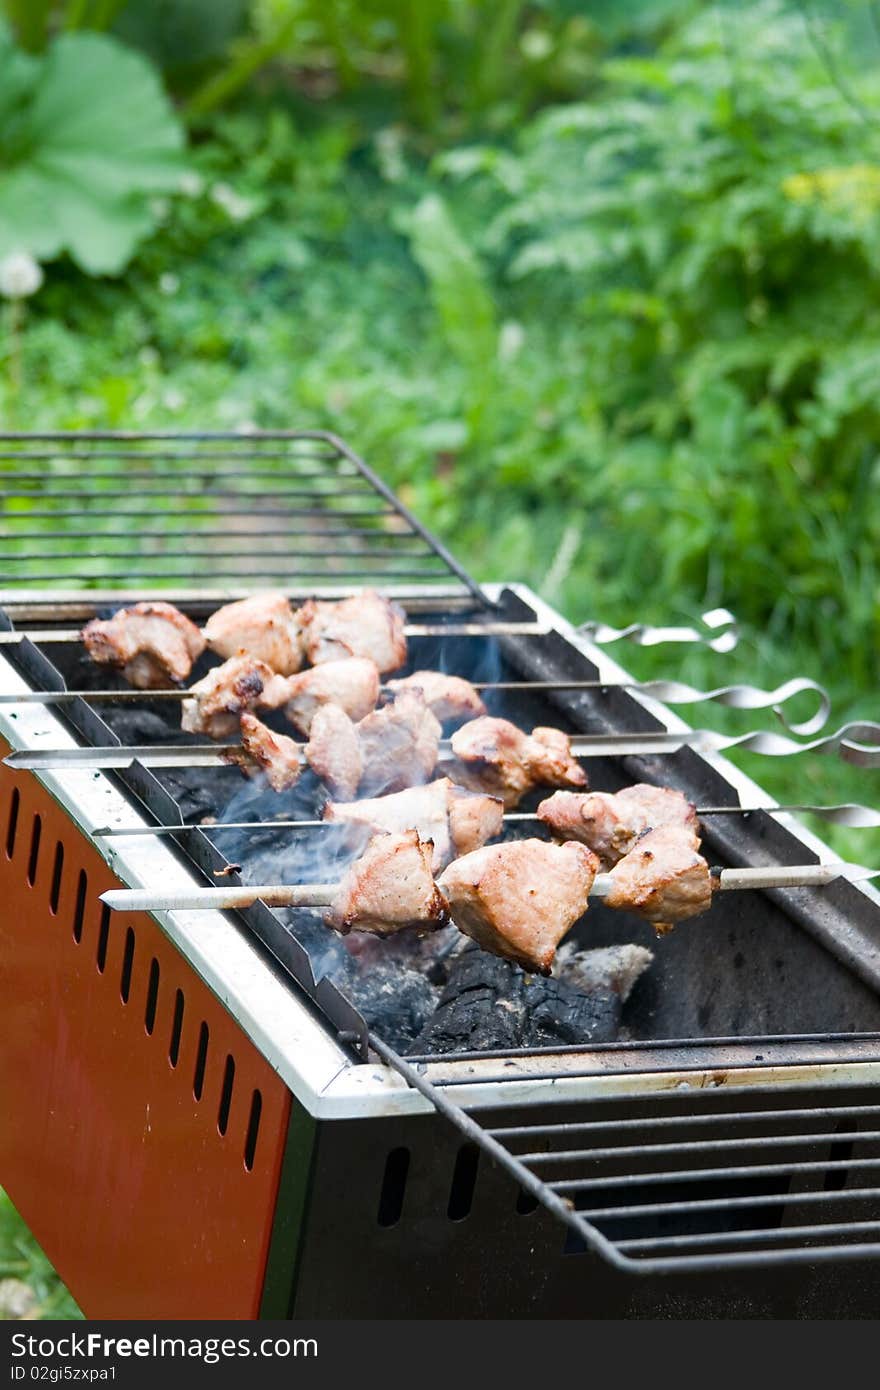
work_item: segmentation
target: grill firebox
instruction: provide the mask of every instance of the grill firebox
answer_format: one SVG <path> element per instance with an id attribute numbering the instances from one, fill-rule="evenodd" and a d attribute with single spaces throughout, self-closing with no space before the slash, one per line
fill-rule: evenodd
<path id="1" fill-rule="evenodd" d="M 31 775 L 0 768 L 0 882 L 6 895 L 1 966 L 9 1021 L 0 1055 L 0 1088 L 9 1122 L 0 1141 L 0 1178 L 88 1314 L 151 1316 L 861 1316 L 874 1315 L 880 1277 L 880 897 L 858 885 L 731 895 L 657 945 L 655 963 L 627 1006 L 630 1041 L 577 1048 L 408 1059 L 402 1066 L 329 978 L 316 983 L 309 953 L 273 912 L 113 916 L 97 899 L 111 885 L 183 887 L 227 865 L 228 842 L 191 827 L 172 837 L 98 838 L 98 827 L 176 821 L 182 812 L 166 776 L 138 765 L 114 774 L 74 768 Z M 10 625 L 35 633 L 35 642 L 0 647 L 0 693 L 82 685 L 79 650 L 51 636 L 125 600 L 161 592 L 198 620 L 226 599 L 270 582 L 306 598 L 323 563 L 321 591 L 335 597 L 366 581 L 393 591 L 427 635 L 411 637 L 411 666 L 444 665 L 473 679 L 624 680 L 627 673 L 520 585 L 476 587 L 350 452 L 330 436 L 269 435 L 253 439 L 7 438 L 6 494 L 28 492 L 27 474 L 45 466 L 65 481 L 49 485 L 39 540 L 12 513 L 0 523 L 0 543 L 14 587 L 0 595 Z M 165 498 L 155 540 L 175 534 L 173 562 L 140 537 L 131 565 L 114 537 L 95 541 L 97 589 L 32 589 L 57 573 L 58 584 L 80 584 L 90 555 L 53 557 L 58 512 L 78 511 L 81 530 L 98 491 L 108 492 L 107 529 L 119 532 L 129 504 L 116 480 L 132 462 L 144 473 L 140 491 Z M 500 693 L 494 710 L 525 726 L 543 722 L 589 733 L 684 729 L 665 707 L 628 692 Z M 677 786 L 702 805 L 767 804 L 766 796 L 720 756 L 687 749 L 671 755 L 590 761 L 592 785 L 609 790 L 639 779 Z M 727 865 L 807 862 L 828 852 L 791 818 L 758 813 L 706 823 L 712 861 Z M 1 750 L 113 743 L 112 713 L 85 700 L 64 706 L 0 705 Z M 293 508 L 308 551 L 342 528 L 341 557 L 305 561 L 264 546 L 258 575 L 247 569 L 255 535 L 273 509 L 281 533 Z M 650 928 L 595 907 L 580 931 L 592 946 L 653 939 Z M 199 459 L 201 495 L 191 550 L 189 529 L 174 522 L 173 469 Z M 159 589 L 195 567 L 213 546 L 208 592 Z M 231 515 L 252 539 L 230 559 L 216 545 Z M 355 505 L 324 483 L 331 465 L 360 491 Z M 542 1205 L 548 1192 L 577 1212 L 561 1221 Z M 260 498 L 248 501 L 253 460 L 267 475 Z M 382 511 L 367 524 L 338 513 Z"/>

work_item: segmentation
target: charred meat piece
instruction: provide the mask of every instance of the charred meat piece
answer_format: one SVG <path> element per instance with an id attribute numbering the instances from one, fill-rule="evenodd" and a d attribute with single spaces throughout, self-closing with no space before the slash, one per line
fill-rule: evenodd
<path id="1" fill-rule="evenodd" d="M 132 686 L 141 689 L 164 689 L 187 679 L 194 663 L 205 649 L 205 641 L 198 627 L 174 606 L 164 602 L 140 602 L 129 608 L 122 608 L 109 620 L 91 620 L 82 631 L 82 640 L 95 663 L 110 665 L 120 669 Z"/>
<path id="2" fill-rule="evenodd" d="M 270 787 L 276 792 L 282 792 L 294 786 L 301 775 L 303 763 L 303 750 L 301 745 L 285 735 L 275 733 L 253 715 L 246 711 L 241 716 L 242 749 L 226 750 L 225 760 L 240 767 L 247 777 L 254 777 L 264 773 Z"/>
<path id="3" fill-rule="evenodd" d="M 374 710 L 379 696 L 380 678 L 376 664 L 367 658 L 355 657 L 336 661 L 329 661 L 290 678 L 288 682 L 289 697 L 284 708 L 285 717 L 302 733 L 308 734 L 314 715 L 320 706 L 330 703 L 337 705 L 354 721 L 358 721 Z"/>
<path id="4" fill-rule="evenodd" d="M 409 928 L 430 932 L 445 926 L 449 919 L 448 906 L 432 875 L 432 844 L 421 841 L 415 829 L 399 835 L 387 834 L 374 837 L 364 854 L 352 864 L 341 882 L 333 905 L 325 918 L 326 924 L 345 934 L 352 930 L 365 931 L 384 936 Z"/>
<path id="5" fill-rule="evenodd" d="M 404 631 L 405 615 L 401 608 L 373 590 L 368 589 L 355 596 L 339 601 L 309 601 L 298 610 L 297 618 L 302 631 L 305 650 L 310 661 L 314 664 L 356 656 L 371 659 L 383 674 L 399 668 L 406 660 L 407 649 Z"/>
<path id="6" fill-rule="evenodd" d="M 605 900 L 607 907 L 632 912 L 655 924 L 659 928 L 701 914 L 711 906 L 713 887 L 709 866 L 694 848 L 693 835 L 679 827 L 663 827 L 646 833 L 611 871 L 612 888 Z"/>
<path id="7" fill-rule="evenodd" d="M 604 868 L 610 868 L 632 849 L 637 839 L 648 830 L 668 826 L 681 828 L 682 832 L 692 835 L 694 849 L 699 847 L 698 825 L 695 808 L 679 791 L 638 784 L 616 793 L 578 793 L 559 791 L 539 804 L 537 816 L 558 839 L 576 840 L 587 845 L 599 858 Z"/>
<path id="8" fill-rule="evenodd" d="M 271 669 L 282 675 L 292 675 L 301 669 L 303 654 L 299 624 L 285 595 L 276 591 L 267 591 L 223 606 L 210 617 L 204 628 L 204 635 L 209 647 L 225 659 L 244 652 L 265 662 Z"/>
<path id="9" fill-rule="evenodd" d="M 248 655 L 239 655 L 212 669 L 203 679 L 192 686 L 182 706 L 182 728 L 189 733 L 203 733 L 214 739 L 227 737 L 238 729 L 241 713 L 256 708 L 275 708 L 287 698 L 287 681 L 272 670 L 263 662 Z"/>
<path id="10" fill-rule="evenodd" d="M 459 724 L 487 714 L 486 706 L 474 686 L 464 678 L 429 670 L 415 672 L 407 677 L 387 682 L 387 688 L 395 694 L 405 690 L 414 689 L 418 691 L 441 724 L 455 722 Z"/>
<path id="11" fill-rule="evenodd" d="M 433 866 L 435 871 L 442 870 L 457 854 L 468 853 L 500 833 L 502 826 L 502 805 L 497 799 L 457 787 L 444 777 L 423 786 L 411 788 L 389 795 L 347 803 L 328 803 L 324 810 L 324 819 L 335 823 L 346 822 L 374 831 L 395 832 L 416 828 L 421 839 L 433 841 Z"/>
<path id="12" fill-rule="evenodd" d="M 528 735 L 507 720 L 485 717 L 468 722 L 452 735 L 451 746 L 455 760 L 450 769 L 452 779 L 473 790 L 482 790 L 501 797 L 507 810 L 514 808 L 525 793 L 540 784 L 584 789 L 588 784 L 586 774 L 571 755 L 569 736 L 556 729 L 537 727 Z"/>
<path id="13" fill-rule="evenodd" d="M 404 691 L 390 704 L 366 716 L 356 727 L 363 765 L 362 782 L 365 790 L 391 792 L 405 789 L 426 782 L 436 767 L 442 730 L 438 721 L 416 691 Z"/>
<path id="14" fill-rule="evenodd" d="M 310 736 L 304 752 L 313 771 L 326 785 L 331 793 L 343 799 L 354 798 L 362 776 L 363 763 L 356 725 L 338 705 L 327 704 L 319 707 L 311 721 Z"/>
<path id="15" fill-rule="evenodd" d="M 572 841 L 560 846 L 540 840 L 530 839 L 482 848 L 451 863 L 438 881 L 448 899 L 451 916 L 456 925 L 486 951 L 512 960 L 530 972 L 549 975 L 558 943 L 585 912 L 599 862 L 587 848 Z"/>

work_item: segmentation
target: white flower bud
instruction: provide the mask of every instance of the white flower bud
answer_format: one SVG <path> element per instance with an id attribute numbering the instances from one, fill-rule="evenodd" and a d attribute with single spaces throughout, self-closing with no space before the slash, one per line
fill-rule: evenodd
<path id="1" fill-rule="evenodd" d="M 13 252 L 0 261 L 0 294 L 9 299 L 22 299 L 35 293 L 41 286 L 44 278 L 41 268 L 34 258 L 28 252 Z"/>

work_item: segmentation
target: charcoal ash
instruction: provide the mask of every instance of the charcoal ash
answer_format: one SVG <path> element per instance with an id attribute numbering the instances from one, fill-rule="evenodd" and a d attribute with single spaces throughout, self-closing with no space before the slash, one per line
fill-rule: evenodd
<path id="1" fill-rule="evenodd" d="M 622 1003 L 626 1002 L 637 981 L 653 962 L 655 953 L 646 948 L 632 943 L 602 948 L 582 949 L 573 942 L 567 942 L 558 948 L 552 974 L 574 988 L 588 993 L 610 989 L 619 995 Z"/>

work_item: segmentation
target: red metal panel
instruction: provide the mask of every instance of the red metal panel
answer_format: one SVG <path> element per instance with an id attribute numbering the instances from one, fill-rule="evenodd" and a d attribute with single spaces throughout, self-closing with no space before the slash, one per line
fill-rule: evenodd
<path id="1" fill-rule="evenodd" d="M 148 915 L 108 916 L 97 898 L 118 882 L 95 849 L 35 778 L 0 768 L 0 990 L 4 1023 L 0 1035 L 0 1180 L 84 1311 L 91 1317 L 255 1318 L 258 1314 L 290 1108 L 290 1093 L 244 1033 Z M 175 1015 L 183 1007 L 178 1056 L 174 1060 Z M 255 1125 L 254 1106 L 260 1108 L 256 1147 L 250 1154 Z M 204 1053 L 204 1078 L 199 1087 L 200 1046 Z"/>

